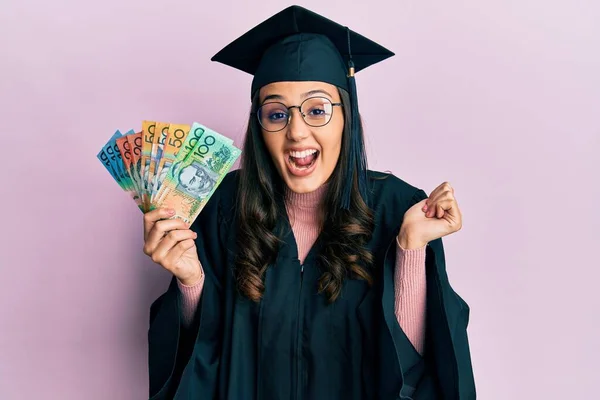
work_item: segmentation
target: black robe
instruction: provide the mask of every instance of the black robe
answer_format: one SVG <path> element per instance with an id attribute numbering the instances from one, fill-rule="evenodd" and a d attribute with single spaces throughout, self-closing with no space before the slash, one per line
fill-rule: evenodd
<path id="1" fill-rule="evenodd" d="M 180 327 L 180 294 L 174 277 L 168 290 L 151 305 L 148 336 L 150 399 L 223 399 L 240 400 L 335 399 L 352 400 L 375 399 L 476 399 L 467 333 L 470 308 L 450 286 L 446 272 L 442 239 L 429 242 L 426 249 L 427 309 L 425 349 L 423 357 L 418 354 L 401 329 L 394 314 L 394 286 L 393 275 L 396 253 L 396 237 L 407 209 L 427 196 L 425 192 L 392 175 L 369 171 L 371 193 L 370 204 L 375 212 L 375 228 L 368 246 L 374 257 L 374 285 L 370 287 L 364 280 L 346 279 L 338 301 L 328 306 L 325 296 L 317 293 L 317 283 L 320 273 L 316 262 L 321 242 L 318 238 L 301 266 L 298 258 L 297 247 L 288 217 L 281 218 L 277 227 L 284 241 L 274 264 L 268 268 L 265 279 L 265 294 L 258 305 L 238 294 L 233 273 L 236 229 L 234 209 L 239 176 L 236 170 L 227 175 L 191 228 L 198 233 L 197 244 L 198 254 L 206 276 L 195 323 L 189 332 Z"/>

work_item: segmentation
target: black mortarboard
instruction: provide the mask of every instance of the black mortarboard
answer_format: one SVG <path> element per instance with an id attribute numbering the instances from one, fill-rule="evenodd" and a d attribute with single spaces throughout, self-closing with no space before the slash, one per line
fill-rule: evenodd
<path id="1" fill-rule="evenodd" d="M 300 6 L 291 6 L 276 14 L 253 28 L 218 52 L 211 60 L 225 64 L 253 75 L 251 97 L 262 87 L 270 83 L 284 81 L 321 81 L 335 85 L 349 92 L 352 104 L 352 118 L 349 165 L 346 177 L 346 185 L 342 199 L 342 206 L 348 210 L 350 202 L 350 192 L 355 172 L 362 198 L 366 201 L 366 156 L 358 125 L 358 106 L 354 73 L 394 55 L 391 51 L 355 32 L 339 24 Z"/>

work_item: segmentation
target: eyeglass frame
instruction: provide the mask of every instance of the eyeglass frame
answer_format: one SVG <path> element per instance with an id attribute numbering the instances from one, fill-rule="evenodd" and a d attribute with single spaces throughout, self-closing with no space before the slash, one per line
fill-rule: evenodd
<path id="1" fill-rule="evenodd" d="M 325 99 L 330 102 L 332 107 L 338 106 L 343 107 L 344 106 L 342 102 L 334 103 L 328 98 L 323 96 L 313 96 L 307 98 L 300 103 L 300 105 L 287 106 L 283 103 L 278 101 L 272 101 L 265 103 L 261 104 L 258 108 L 256 112 L 252 112 L 251 114 L 256 115 L 258 120 L 259 125 L 266 131 L 272 133 L 281 131 L 286 128 L 289 124 L 292 116 L 290 109 L 297 108 L 303 120 L 308 126 L 313 127 L 322 127 L 327 125 L 331 120 L 333 116 L 333 108 L 332 111 L 331 116 L 325 124 L 321 125 L 312 125 L 307 122 L 305 118 L 306 116 L 301 110 L 302 105 L 307 101 L 313 99 Z M 262 125 L 259 114 L 260 109 L 264 106 L 268 104 L 272 104 L 277 103 L 282 105 L 286 109 L 288 113 L 288 117 L 285 125 L 281 129 L 275 130 L 268 130 Z"/>

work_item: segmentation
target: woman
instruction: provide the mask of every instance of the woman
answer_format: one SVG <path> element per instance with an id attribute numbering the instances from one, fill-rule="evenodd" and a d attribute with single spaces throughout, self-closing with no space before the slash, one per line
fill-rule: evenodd
<path id="1" fill-rule="evenodd" d="M 151 399 L 475 399 L 475 392 L 466 331 L 470 308 L 452 289 L 447 278 L 441 237 L 461 229 L 461 215 L 450 185 L 444 182 L 427 197 L 425 192 L 391 175 L 367 170 L 353 72 L 394 55 L 383 47 L 331 21 L 295 5 L 268 19 L 223 49 L 212 59 L 253 74 L 251 114 L 245 139 L 241 169 L 227 175 L 192 226 L 171 218 L 170 210 L 160 209 L 145 214 L 145 253 L 174 275 L 169 289 L 151 307 L 149 338 L 150 395 Z"/>

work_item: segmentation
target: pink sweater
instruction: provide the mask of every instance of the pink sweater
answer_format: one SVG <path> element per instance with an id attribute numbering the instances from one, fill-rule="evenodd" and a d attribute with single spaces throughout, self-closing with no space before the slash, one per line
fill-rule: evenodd
<path id="1" fill-rule="evenodd" d="M 418 249 L 403 249 L 397 241 L 396 252 L 396 264 L 394 276 L 395 298 L 395 314 L 400 326 L 418 352 L 423 355 L 424 346 L 426 313 L 426 292 L 425 253 L 426 245 Z M 298 194 L 288 190 L 286 194 L 286 206 L 298 248 L 298 254 L 301 264 L 319 235 L 318 208 L 326 187 L 325 185 L 312 193 Z M 182 294 L 182 314 L 183 324 L 187 326 L 191 323 L 198 305 L 204 281 L 204 274 L 198 283 L 193 286 L 187 286 L 178 281 L 178 286 Z"/>

